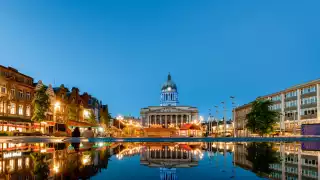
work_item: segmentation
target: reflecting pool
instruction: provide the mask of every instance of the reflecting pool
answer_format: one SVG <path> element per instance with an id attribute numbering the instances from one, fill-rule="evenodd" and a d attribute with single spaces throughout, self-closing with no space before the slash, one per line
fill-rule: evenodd
<path id="1" fill-rule="evenodd" d="M 108 143 L 103 142 L 95 143 L 87 143 L 0 143 L 1 154 L 0 157 L 0 179 L 15 179 L 19 180 L 46 179 L 131 179 L 155 179 L 166 180 L 189 179 L 296 179 L 319 179 L 320 166 L 318 165 L 320 148 L 320 142 L 296 142 L 292 143 L 280 142 L 273 143 L 269 142 L 243 142 L 239 143 L 223 142 L 154 142 Z"/>

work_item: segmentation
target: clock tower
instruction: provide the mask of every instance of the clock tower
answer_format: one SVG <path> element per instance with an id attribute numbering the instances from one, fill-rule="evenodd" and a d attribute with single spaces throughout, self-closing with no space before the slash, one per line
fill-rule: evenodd
<path id="1" fill-rule="evenodd" d="M 172 81 L 170 73 L 169 72 L 167 80 L 162 86 L 161 91 L 160 102 L 160 106 L 177 106 L 178 102 L 178 93 L 176 84 Z"/>

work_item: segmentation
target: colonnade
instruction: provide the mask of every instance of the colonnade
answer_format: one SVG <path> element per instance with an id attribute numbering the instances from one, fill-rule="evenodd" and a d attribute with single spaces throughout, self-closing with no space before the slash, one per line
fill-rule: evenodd
<path id="1" fill-rule="evenodd" d="M 178 114 L 168 115 L 164 115 L 150 114 L 152 115 L 148 115 L 148 127 L 152 126 L 153 125 L 158 125 L 164 127 L 162 128 L 167 128 L 171 125 L 177 127 L 184 125 L 182 124 L 191 123 L 192 121 L 192 115 L 190 114 Z"/>

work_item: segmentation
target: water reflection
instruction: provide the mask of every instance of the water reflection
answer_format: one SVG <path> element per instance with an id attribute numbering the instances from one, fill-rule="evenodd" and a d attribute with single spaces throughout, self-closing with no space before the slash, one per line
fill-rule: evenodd
<path id="1" fill-rule="evenodd" d="M 153 179 L 173 180 L 180 179 L 185 179 L 186 169 L 190 172 L 195 172 L 196 177 L 203 178 L 214 178 L 217 174 L 221 173 L 220 178 L 231 179 L 242 179 L 245 177 L 279 179 L 319 179 L 320 167 L 318 163 L 320 156 L 319 151 L 320 143 L 316 142 L 276 143 L 234 143 L 216 142 L 206 143 L 198 142 L 180 143 L 176 143 L 83 143 L 52 143 L 46 144 L 42 143 L 28 144 L 21 143 L 17 144 L 9 143 L 0 143 L 1 152 L 0 155 L 0 179 L 90 179 L 100 174 L 104 177 L 109 177 L 112 172 L 106 171 L 111 163 L 114 167 L 121 168 L 125 164 L 117 164 L 117 162 L 129 163 L 138 158 L 139 162 L 135 164 L 136 166 L 134 175 L 142 177 L 149 172 L 153 172 Z M 112 179 L 117 179 L 130 169 L 120 169 L 124 173 Z M 210 168 L 204 172 L 200 170 Z M 115 161 L 109 161 L 112 157 Z"/>

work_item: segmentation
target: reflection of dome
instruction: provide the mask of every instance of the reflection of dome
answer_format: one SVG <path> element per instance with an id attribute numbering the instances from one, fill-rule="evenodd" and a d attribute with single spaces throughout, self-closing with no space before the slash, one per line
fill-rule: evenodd
<path id="1" fill-rule="evenodd" d="M 177 87 L 175 83 L 171 80 L 171 76 L 169 72 L 168 77 L 168 78 L 166 82 L 162 85 L 162 89 L 160 90 L 167 90 L 171 91 L 172 90 L 176 90 L 177 92 Z"/>

